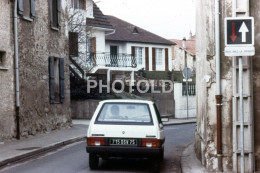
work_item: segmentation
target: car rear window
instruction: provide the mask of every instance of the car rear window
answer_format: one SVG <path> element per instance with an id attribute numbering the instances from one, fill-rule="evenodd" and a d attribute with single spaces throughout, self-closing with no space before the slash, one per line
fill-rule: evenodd
<path id="1" fill-rule="evenodd" d="M 151 125 L 154 123 L 153 122 L 150 110 L 148 104 L 138 103 L 105 103 L 102 107 L 96 119 L 95 123 L 98 124 L 130 124 L 128 125 L 134 124 Z"/>

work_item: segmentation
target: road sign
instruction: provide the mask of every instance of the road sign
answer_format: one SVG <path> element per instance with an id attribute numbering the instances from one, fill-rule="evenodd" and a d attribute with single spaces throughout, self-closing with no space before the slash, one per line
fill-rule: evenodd
<path id="1" fill-rule="evenodd" d="M 183 70 L 183 75 L 186 79 L 191 77 L 192 76 L 192 72 L 190 68 L 185 67 Z"/>
<path id="2" fill-rule="evenodd" d="M 225 18 L 225 56 L 251 56 L 255 55 L 254 38 L 254 18 L 252 17 L 245 17 L 241 18 Z"/>
<path id="3" fill-rule="evenodd" d="M 254 18 L 252 17 L 247 17 L 245 18 L 225 18 L 225 45 L 228 46 L 254 46 Z"/>

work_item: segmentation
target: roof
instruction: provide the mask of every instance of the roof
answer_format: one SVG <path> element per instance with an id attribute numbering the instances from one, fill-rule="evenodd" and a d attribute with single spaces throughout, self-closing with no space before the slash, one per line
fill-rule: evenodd
<path id="1" fill-rule="evenodd" d="M 132 42 L 146 43 L 155 44 L 172 45 L 176 44 L 172 42 L 155 34 L 154 34 L 139 27 L 125 21 L 113 16 L 106 16 L 115 29 L 115 33 L 110 35 L 106 36 L 106 40 L 113 41 Z"/>
<path id="2" fill-rule="evenodd" d="M 90 18 L 87 18 L 87 25 L 93 27 L 97 27 L 109 29 L 114 29 L 112 25 L 110 23 L 106 17 L 101 11 L 95 3 L 93 1 L 93 13 L 94 19 Z"/>
<path id="3" fill-rule="evenodd" d="M 196 35 L 195 35 L 190 38 L 191 39 L 186 40 L 186 51 L 193 55 L 196 55 Z M 172 39 L 169 41 L 175 42 L 179 47 L 183 48 L 182 42 L 183 40 Z"/>

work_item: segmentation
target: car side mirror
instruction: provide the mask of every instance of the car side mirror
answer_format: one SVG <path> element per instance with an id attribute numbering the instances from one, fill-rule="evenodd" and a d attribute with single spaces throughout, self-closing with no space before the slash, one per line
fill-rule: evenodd
<path id="1" fill-rule="evenodd" d="M 168 122 L 169 120 L 169 118 L 168 117 L 164 117 L 160 119 L 163 121 L 161 122 Z"/>

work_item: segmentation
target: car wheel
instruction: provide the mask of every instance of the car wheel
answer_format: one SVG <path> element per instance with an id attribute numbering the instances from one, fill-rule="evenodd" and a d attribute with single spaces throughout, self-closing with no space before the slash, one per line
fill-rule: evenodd
<path id="1" fill-rule="evenodd" d="M 164 158 L 164 149 L 163 149 L 159 156 L 159 161 L 162 162 L 163 162 Z"/>
<path id="2" fill-rule="evenodd" d="M 96 154 L 90 153 L 89 156 L 89 165 L 91 169 L 97 169 L 98 167 L 99 162 L 99 158 Z"/>

